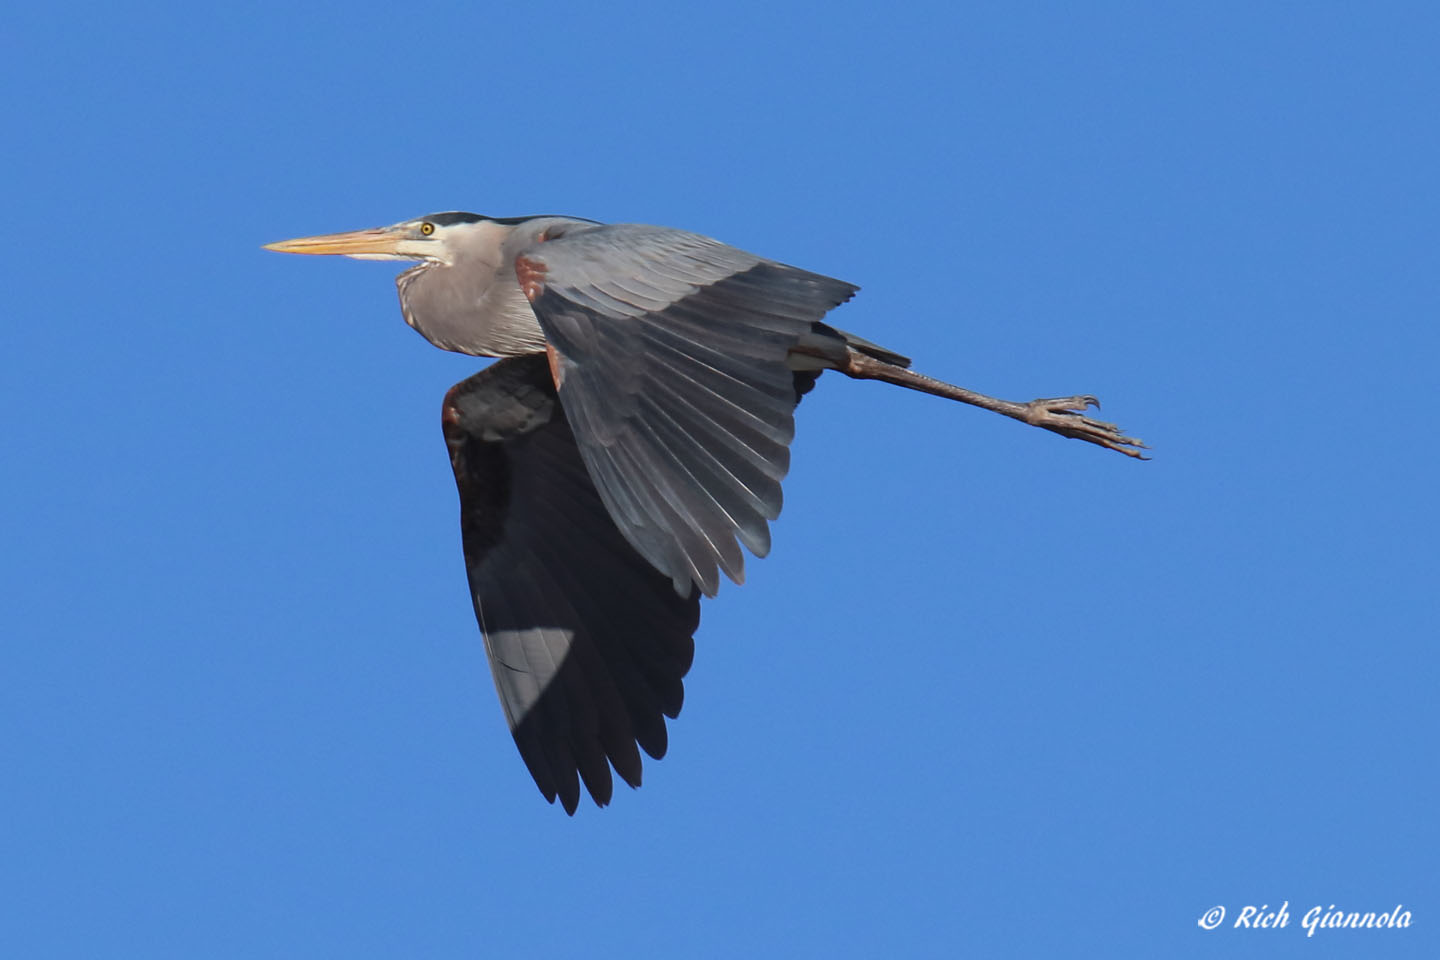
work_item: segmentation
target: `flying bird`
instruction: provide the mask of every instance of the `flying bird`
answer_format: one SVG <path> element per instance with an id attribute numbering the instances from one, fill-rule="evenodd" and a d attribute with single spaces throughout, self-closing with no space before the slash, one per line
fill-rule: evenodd
<path id="1" fill-rule="evenodd" d="M 667 752 L 666 719 L 679 715 L 702 595 L 715 596 L 722 576 L 743 583 L 745 550 L 762 558 L 771 548 L 769 524 L 780 512 L 796 405 L 824 370 L 891 383 L 969 404 L 1140 459 L 1145 444 L 1086 414 L 1099 404 L 1089 395 L 1017 403 L 996 399 L 913 372 L 908 358 L 825 323 L 825 317 L 859 290 L 853 284 L 763 258 L 697 234 L 670 228 L 556 216 L 500 218 L 445 211 L 375 229 L 306 237 L 267 245 L 280 252 L 415 262 L 396 279 L 405 322 L 442 350 L 501 359 L 448 390 L 442 408 L 443 431 L 459 493 L 463 552 L 472 598 L 497 690 L 519 752 L 542 794 L 573 815 L 583 786 L 600 807 L 612 799 L 612 769 L 632 788 L 641 784 L 641 750 L 657 760 Z"/>

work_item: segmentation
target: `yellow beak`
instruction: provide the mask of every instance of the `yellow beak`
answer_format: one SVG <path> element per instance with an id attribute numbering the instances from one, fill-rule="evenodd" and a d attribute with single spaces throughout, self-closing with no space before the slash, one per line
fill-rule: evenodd
<path id="1" fill-rule="evenodd" d="M 281 241 L 264 245 L 264 249 L 280 252 L 300 254 L 383 255 L 396 256 L 398 244 L 405 239 L 405 234 L 390 227 L 362 230 L 306 237 Z"/>

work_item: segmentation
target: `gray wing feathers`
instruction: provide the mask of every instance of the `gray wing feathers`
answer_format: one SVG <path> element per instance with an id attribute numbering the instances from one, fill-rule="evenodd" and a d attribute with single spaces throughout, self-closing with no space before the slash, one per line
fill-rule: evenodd
<path id="1" fill-rule="evenodd" d="M 463 542 L 468 576 L 498 693 L 521 755 L 544 796 L 574 812 L 581 782 L 600 805 L 612 795 L 611 765 L 628 784 L 640 784 L 640 748 L 658 758 L 666 749 L 665 717 L 676 717 L 683 701 L 683 679 L 693 657 L 693 633 L 698 621 L 698 594 L 677 595 L 669 580 L 633 551 L 611 520 L 578 453 L 570 427 L 559 406 L 543 355 L 502 360 L 452 389 L 446 399 L 444 425 L 460 495 Z"/>
<path id="2" fill-rule="evenodd" d="M 761 258 L 702 236 L 668 228 L 633 224 L 571 227 L 547 245 L 530 246 L 526 254 L 545 263 L 552 277 L 562 276 L 566 297 L 577 305 L 603 315 L 637 317 L 656 312 L 710 284 L 760 263 Z"/>
<path id="3" fill-rule="evenodd" d="M 631 545 L 686 594 L 692 582 L 711 596 L 717 591 L 720 571 L 739 583 L 745 574 L 740 544 L 762 557 L 770 547 L 768 522 L 778 517 L 782 502 L 780 482 L 788 470 L 796 391 L 786 356 L 826 312 L 855 293 L 854 285 L 758 258 L 704 237 L 663 228 L 619 225 L 585 228 L 527 248 L 521 255 L 542 268 L 544 282 L 531 304 L 549 341 L 559 355 L 559 391 L 585 462 L 606 505 Z"/>

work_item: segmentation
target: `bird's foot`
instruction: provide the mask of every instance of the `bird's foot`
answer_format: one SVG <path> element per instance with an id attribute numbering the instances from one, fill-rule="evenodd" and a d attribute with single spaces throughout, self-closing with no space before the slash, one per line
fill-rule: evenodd
<path id="1" fill-rule="evenodd" d="M 1093 396 L 1084 395 L 1063 398 L 1037 399 L 1023 405 L 1025 422 L 1067 437 L 1087 441 L 1138 459 L 1148 459 L 1140 452 L 1147 447 L 1141 440 L 1127 436 L 1114 424 L 1095 420 L 1085 415 L 1089 407 L 1099 409 L 1099 401 Z"/>

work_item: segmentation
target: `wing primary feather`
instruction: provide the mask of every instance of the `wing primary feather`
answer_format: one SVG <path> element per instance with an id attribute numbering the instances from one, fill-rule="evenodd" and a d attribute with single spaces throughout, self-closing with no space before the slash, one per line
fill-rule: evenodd
<path id="1" fill-rule="evenodd" d="M 558 404 L 544 355 L 501 360 L 447 394 L 444 425 L 461 501 L 462 536 L 471 589 L 500 699 L 518 749 L 542 796 L 573 814 L 583 790 L 602 806 L 613 796 L 613 772 L 633 786 L 642 780 L 641 750 L 657 758 L 665 752 L 668 736 L 664 718 L 677 715 L 683 701 L 683 678 L 693 659 L 699 592 L 686 575 L 683 589 L 638 553 L 618 527 L 580 455 L 569 422 Z"/>

